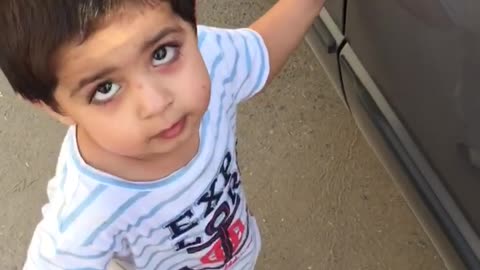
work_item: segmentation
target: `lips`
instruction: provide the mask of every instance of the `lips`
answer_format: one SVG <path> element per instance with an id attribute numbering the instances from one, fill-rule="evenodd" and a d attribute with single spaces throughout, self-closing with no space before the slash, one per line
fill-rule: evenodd
<path id="1" fill-rule="evenodd" d="M 181 120 L 174 124 L 172 126 L 158 134 L 156 137 L 159 137 L 163 139 L 172 139 L 176 137 L 181 134 L 184 129 L 186 121 L 186 117 L 185 117 L 181 119 Z"/>

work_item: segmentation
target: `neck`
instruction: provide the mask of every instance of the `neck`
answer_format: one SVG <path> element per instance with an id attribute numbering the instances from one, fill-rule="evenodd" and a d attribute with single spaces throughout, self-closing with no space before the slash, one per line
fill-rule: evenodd
<path id="1" fill-rule="evenodd" d="M 94 142 L 81 128 L 77 128 L 77 143 L 80 154 L 85 162 L 96 169 L 128 181 L 135 182 L 145 182 L 156 181 L 166 177 L 185 166 L 192 160 L 198 151 L 199 143 L 199 136 L 194 136 L 191 140 L 184 144 L 178 149 L 172 153 L 155 155 L 139 158 L 124 156 L 109 152 Z"/>

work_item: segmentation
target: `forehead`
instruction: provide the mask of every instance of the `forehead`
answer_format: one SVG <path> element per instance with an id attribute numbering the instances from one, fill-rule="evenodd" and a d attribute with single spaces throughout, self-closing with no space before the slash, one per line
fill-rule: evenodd
<path id="1" fill-rule="evenodd" d="M 60 48 L 55 58 L 56 69 L 57 77 L 64 80 L 69 80 L 105 63 L 105 61 L 114 60 L 109 58 L 114 55 L 118 55 L 129 49 L 138 48 L 142 44 L 162 29 L 175 27 L 180 28 L 184 27 L 184 23 L 173 12 L 167 2 L 162 2 L 151 6 L 143 6 L 137 5 L 122 9 L 104 19 L 102 23 L 83 41 L 79 39 L 73 41 Z"/>

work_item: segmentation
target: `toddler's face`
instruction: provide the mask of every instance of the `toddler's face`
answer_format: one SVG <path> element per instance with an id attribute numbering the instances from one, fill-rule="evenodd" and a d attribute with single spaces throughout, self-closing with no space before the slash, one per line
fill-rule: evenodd
<path id="1" fill-rule="evenodd" d="M 76 125 L 97 145 L 110 153 L 135 158 L 145 158 L 152 155 L 167 154 L 198 134 L 200 122 L 208 106 L 210 95 L 210 80 L 204 63 L 197 46 L 196 34 L 191 25 L 175 16 L 168 4 L 164 3 L 149 9 L 131 8 L 114 17 L 82 43 L 68 45 L 58 53 L 58 72 L 59 84 L 55 97 L 60 106 L 64 120 Z"/>

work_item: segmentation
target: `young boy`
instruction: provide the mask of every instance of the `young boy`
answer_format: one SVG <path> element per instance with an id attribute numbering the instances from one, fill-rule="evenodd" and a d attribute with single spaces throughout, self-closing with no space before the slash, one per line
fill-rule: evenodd
<path id="1" fill-rule="evenodd" d="M 260 238 L 257 225 L 246 204 L 235 152 L 236 109 L 238 104 L 254 96 L 279 72 L 322 7 L 324 0 L 281 0 L 265 15 L 247 29 L 228 30 L 195 25 L 195 0 L 97 0 L 42 0 L 0 0 L 0 66 L 17 93 L 61 122 L 70 127 L 62 145 L 55 176 L 48 185 L 49 203 L 42 209 L 43 219 L 35 230 L 24 269 L 107 269 L 113 263 L 126 269 L 169 269 L 176 270 L 211 269 L 253 269 L 260 250 Z"/>

